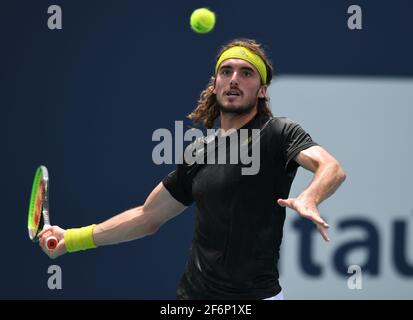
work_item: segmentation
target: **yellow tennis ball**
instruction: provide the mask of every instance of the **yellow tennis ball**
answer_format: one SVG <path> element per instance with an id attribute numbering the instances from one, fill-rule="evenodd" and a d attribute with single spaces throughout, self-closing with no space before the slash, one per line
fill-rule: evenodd
<path id="1" fill-rule="evenodd" d="M 210 10 L 206 8 L 199 8 L 195 10 L 194 10 L 190 18 L 190 23 L 192 30 L 198 33 L 207 33 L 211 31 L 214 27 L 215 23 L 215 13 Z"/>

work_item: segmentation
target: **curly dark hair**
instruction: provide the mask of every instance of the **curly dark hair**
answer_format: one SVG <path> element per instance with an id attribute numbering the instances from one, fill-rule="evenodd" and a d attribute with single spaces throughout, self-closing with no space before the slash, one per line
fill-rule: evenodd
<path id="1" fill-rule="evenodd" d="M 208 129 L 213 127 L 215 121 L 218 117 L 220 113 L 217 104 L 216 96 L 213 92 L 215 83 L 215 76 L 212 75 L 207 86 L 201 93 L 197 106 L 187 117 L 195 123 L 201 123 Z M 271 62 L 267 57 L 262 45 L 254 40 L 248 39 L 235 39 L 224 45 L 219 52 L 216 58 L 216 62 L 223 52 L 232 47 L 237 46 L 245 47 L 256 54 L 261 57 L 265 64 L 267 72 L 266 86 L 270 84 L 273 76 L 273 68 Z M 258 98 L 257 113 L 266 114 L 272 117 L 272 113 L 269 106 L 269 97 L 267 96 L 264 98 Z"/>

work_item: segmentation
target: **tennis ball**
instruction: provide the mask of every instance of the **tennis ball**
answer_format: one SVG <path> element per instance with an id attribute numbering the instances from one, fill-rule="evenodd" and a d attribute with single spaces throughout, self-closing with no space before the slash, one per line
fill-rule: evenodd
<path id="1" fill-rule="evenodd" d="M 195 10 L 194 10 L 190 18 L 190 23 L 192 30 L 198 33 L 207 33 L 211 31 L 214 27 L 215 23 L 215 13 L 206 8 L 199 8 Z"/>

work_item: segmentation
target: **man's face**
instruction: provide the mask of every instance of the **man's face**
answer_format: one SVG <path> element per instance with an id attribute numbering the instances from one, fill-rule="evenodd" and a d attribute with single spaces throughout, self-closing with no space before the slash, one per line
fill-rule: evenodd
<path id="1" fill-rule="evenodd" d="M 216 77 L 215 86 L 213 93 L 215 93 L 220 108 L 222 112 L 242 114 L 250 112 L 257 104 L 259 98 L 264 98 L 265 96 L 267 87 L 261 85 L 261 79 L 259 74 L 255 67 L 245 60 L 233 58 L 223 61 L 220 66 Z"/>

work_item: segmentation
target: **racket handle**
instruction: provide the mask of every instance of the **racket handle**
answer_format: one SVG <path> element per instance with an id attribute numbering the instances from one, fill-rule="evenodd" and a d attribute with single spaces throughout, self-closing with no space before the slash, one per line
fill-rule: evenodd
<path id="1" fill-rule="evenodd" d="M 53 236 L 51 236 L 46 239 L 46 246 L 48 250 L 52 250 L 56 249 L 58 242 L 57 238 Z"/>

